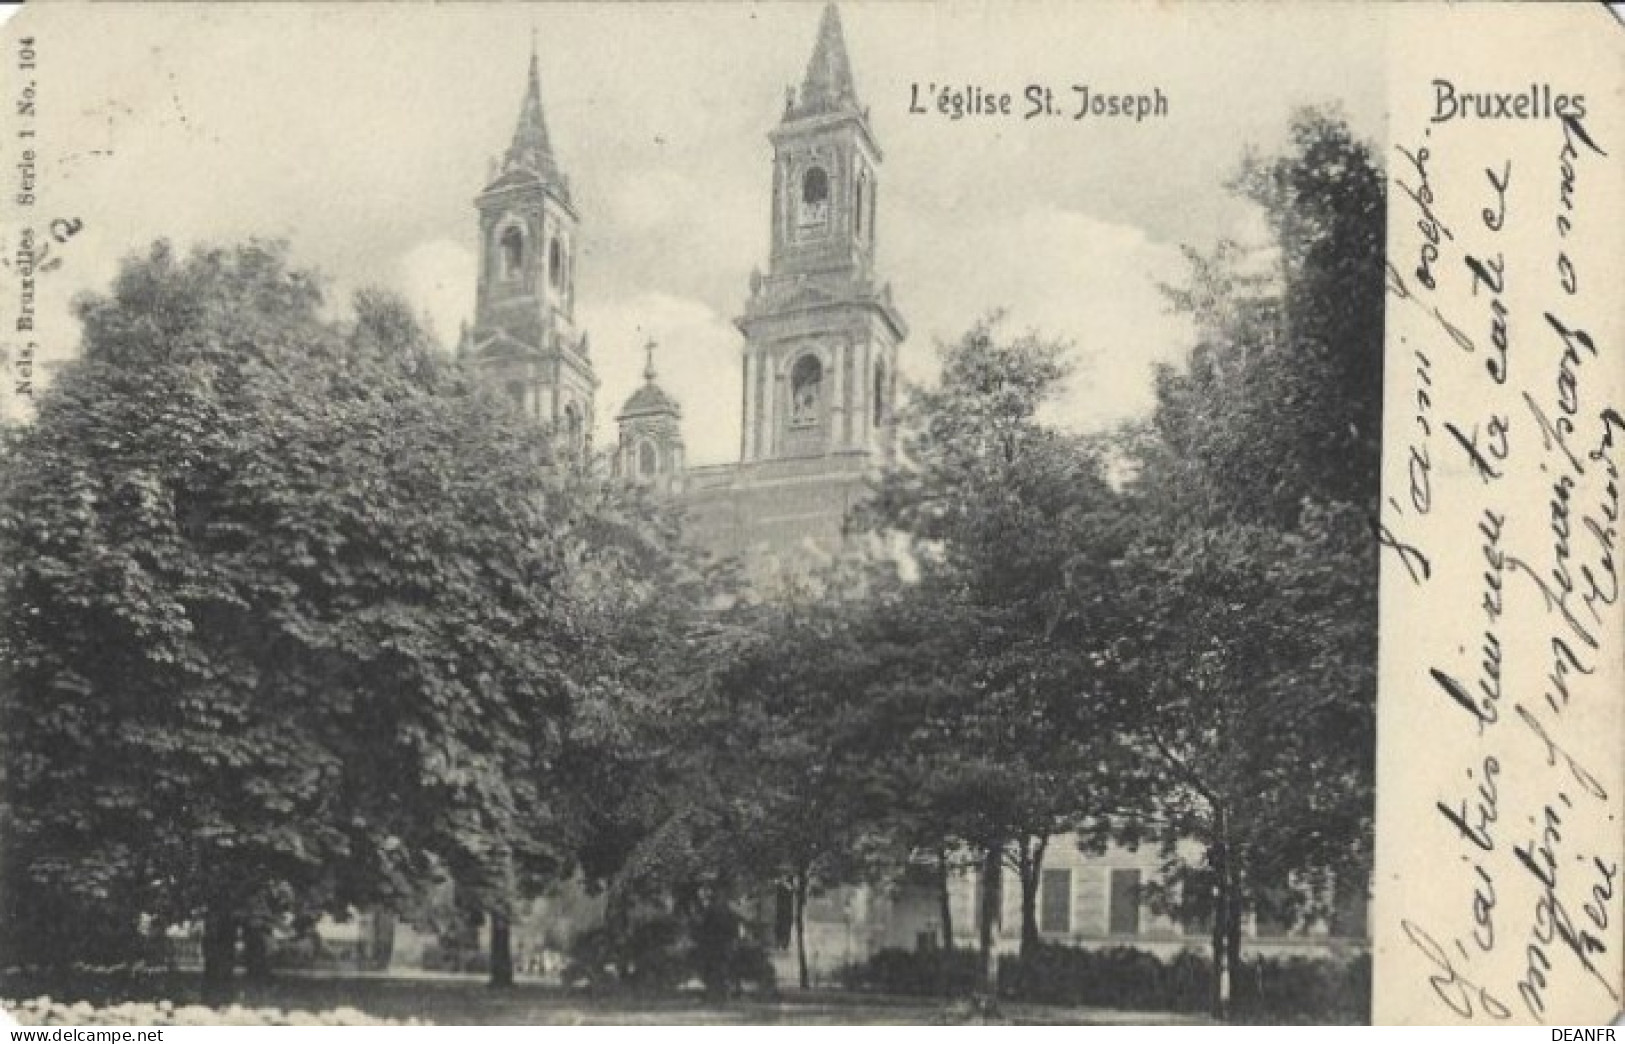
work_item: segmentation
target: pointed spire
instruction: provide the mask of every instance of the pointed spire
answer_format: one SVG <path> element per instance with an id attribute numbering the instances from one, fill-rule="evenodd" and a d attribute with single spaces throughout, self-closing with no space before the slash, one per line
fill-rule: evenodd
<path id="1" fill-rule="evenodd" d="M 832 1 L 824 8 L 814 49 L 800 90 L 799 103 L 793 111 L 797 117 L 858 108 L 856 91 L 837 8 Z"/>
<path id="2" fill-rule="evenodd" d="M 538 56 L 535 31 L 533 27 L 526 92 L 513 139 L 502 160 L 501 169 L 503 173 L 518 169 L 528 170 L 545 181 L 564 182 L 554 160 L 542 106 Z"/>

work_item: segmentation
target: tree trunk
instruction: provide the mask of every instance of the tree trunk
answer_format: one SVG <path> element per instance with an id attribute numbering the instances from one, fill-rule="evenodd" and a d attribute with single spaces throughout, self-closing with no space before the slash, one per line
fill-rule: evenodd
<path id="1" fill-rule="evenodd" d="M 510 920 L 506 913 L 491 913 L 490 918 L 490 969 L 489 987 L 494 988 L 511 988 L 514 984 L 514 969 L 512 949 Z"/>
<path id="2" fill-rule="evenodd" d="M 373 913 L 373 963 L 376 970 L 387 971 L 391 966 L 397 921 L 393 911 L 379 909 Z"/>
<path id="3" fill-rule="evenodd" d="M 269 927 L 261 921 L 247 920 L 242 924 L 243 964 L 246 979 L 256 982 L 264 982 L 270 979 L 271 975 L 269 956 Z"/>
<path id="4" fill-rule="evenodd" d="M 801 990 L 809 990 L 811 985 L 805 935 L 805 914 L 808 890 L 808 876 L 803 873 L 798 873 L 793 880 L 793 916 L 798 968 L 798 980 Z"/>
<path id="5" fill-rule="evenodd" d="M 979 976 L 983 991 L 989 996 L 996 994 L 996 971 L 993 958 L 995 924 L 998 918 L 1001 895 L 1002 844 L 995 843 L 988 846 L 984 852 L 980 886 L 981 896 L 979 922 Z"/>
<path id="6" fill-rule="evenodd" d="M 948 849 L 944 848 L 938 850 L 938 897 L 942 929 L 944 949 L 951 954 L 954 950 L 955 946 L 950 887 L 951 881 Z"/>
<path id="7" fill-rule="evenodd" d="M 1221 810 L 1218 819 L 1220 840 L 1209 848 L 1209 859 L 1214 885 L 1213 921 L 1212 927 L 1213 969 L 1211 1013 L 1217 1020 L 1228 1021 L 1232 1013 L 1233 986 L 1239 955 L 1240 910 L 1232 862 L 1232 852 L 1226 840 L 1228 834 L 1226 818 Z"/>
<path id="8" fill-rule="evenodd" d="M 1229 974 L 1229 989 L 1224 999 L 1227 1018 L 1234 1018 L 1235 1012 L 1234 996 L 1236 981 L 1244 970 L 1241 958 L 1241 935 L 1243 908 L 1234 874 L 1230 882 L 1229 915 L 1225 933 L 1226 967 Z"/>
<path id="9" fill-rule="evenodd" d="M 1039 836 L 1031 839 L 1024 839 L 1018 843 L 1018 871 L 1022 891 L 1021 902 L 1022 921 L 1021 928 L 1021 955 L 1026 958 L 1034 953 L 1041 942 L 1037 917 L 1038 895 L 1044 856 L 1047 844 L 1047 837 Z"/>
<path id="10" fill-rule="evenodd" d="M 230 1001 L 236 957 L 235 953 L 238 928 L 234 913 L 226 903 L 218 901 L 209 906 L 204 922 L 202 942 L 203 968 L 203 1001 L 210 1005 L 219 1005 Z"/>
<path id="11" fill-rule="evenodd" d="M 1228 916 L 1225 891 L 1216 872 L 1212 884 L 1213 898 L 1210 928 L 1212 959 L 1212 975 L 1210 985 L 1210 1015 L 1217 1020 L 1225 1020 L 1228 1005 L 1229 987 L 1228 971 L 1225 966 L 1227 951 L 1225 939 Z M 1217 868 L 1217 861 L 1210 852 L 1210 861 Z"/>

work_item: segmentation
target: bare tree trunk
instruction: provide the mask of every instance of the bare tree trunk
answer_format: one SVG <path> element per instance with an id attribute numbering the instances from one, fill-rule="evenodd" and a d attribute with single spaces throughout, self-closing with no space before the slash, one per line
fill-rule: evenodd
<path id="1" fill-rule="evenodd" d="M 1225 891 L 1216 872 L 1213 881 L 1213 900 L 1210 929 L 1212 956 L 1212 976 L 1210 984 L 1210 1015 L 1216 1019 L 1225 1020 L 1227 1011 L 1229 992 L 1228 972 L 1225 965 L 1227 950 L 1225 942 L 1228 913 Z M 1210 859 L 1216 870 L 1218 863 L 1217 856 L 1210 852 Z"/>
<path id="2" fill-rule="evenodd" d="M 225 901 L 217 900 L 208 907 L 204 922 L 202 942 L 203 970 L 203 1000 L 210 1005 L 224 1004 L 231 999 L 233 978 L 236 960 L 235 952 L 238 929 L 235 913 Z"/>
<path id="3" fill-rule="evenodd" d="M 988 846 L 984 852 L 980 888 L 981 896 L 979 934 L 979 976 L 983 990 L 989 996 L 996 994 L 996 976 L 993 958 L 994 934 L 999 912 L 1002 864 L 1002 844 L 995 843 Z"/>
<path id="4" fill-rule="evenodd" d="M 1229 841 L 1228 819 L 1222 807 L 1217 813 L 1218 841 L 1209 848 L 1209 857 L 1214 883 L 1214 904 L 1212 934 L 1213 960 L 1212 1015 L 1219 1020 L 1228 1021 L 1232 1013 L 1233 983 L 1239 951 L 1240 912 L 1234 871 L 1232 866 L 1233 854 Z"/>
<path id="5" fill-rule="evenodd" d="M 800 988 L 804 990 L 810 989 L 811 985 L 805 934 L 805 911 L 809 886 L 807 873 L 796 873 L 793 883 L 793 914 L 798 966 L 798 980 Z"/>
<path id="6" fill-rule="evenodd" d="M 1044 856 L 1048 837 L 1038 836 L 1031 838 L 1025 838 L 1018 842 L 1018 874 L 1022 891 L 1021 902 L 1022 919 L 1021 930 L 1021 955 L 1026 958 L 1034 953 L 1041 942 L 1037 918 L 1038 895 Z"/>
<path id="7" fill-rule="evenodd" d="M 1241 958 L 1241 935 L 1243 908 L 1236 880 L 1232 874 L 1230 887 L 1229 916 L 1225 931 L 1226 967 L 1229 974 L 1229 990 L 1224 998 L 1226 1018 L 1232 1020 L 1235 1016 L 1234 996 L 1236 981 L 1244 970 Z"/>
<path id="8" fill-rule="evenodd" d="M 269 953 L 269 927 L 262 921 L 251 919 L 244 921 L 241 927 L 243 947 L 243 965 L 246 979 L 256 982 L 266 982 L 271 976 Z"/>
<path id="9" fill-rule="evenodd" d="M 490 916 L 490 954 L 489 987 L 494 988 L 511 988 L 514 984 L 514 969 L 511 939 L 511 926 L 508 914 L 493 912 Z"/>
<path id="10" fill-rule="evenodd" d="M 373 964 L 377 970 L 388 970 L 392 961 L 397 922 L 395 913 L 390 910 L 379 909 L 374 911 L 372 928 L 373 946 Z"/>
<path id="11" fill-rule="evenodd" d="M 942 929 L 944 949 L 951 954 L 954 950 L 955 946 L 950 887 L 951 882 L 949 854 L 946 848 L 938 849 L 938 898 Z"/>

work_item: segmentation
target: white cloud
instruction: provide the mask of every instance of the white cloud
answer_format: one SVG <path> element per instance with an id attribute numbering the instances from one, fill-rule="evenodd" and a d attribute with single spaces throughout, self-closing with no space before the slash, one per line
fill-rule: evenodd
<path id="1" fill-rule="evenodd" d="M 611 219 L 629 233 L 644 233 L 662 229 L 692 218 L 701 197 L 692 181 L 668 168 L 628 171 L 620 177 L 610 195 Z"/>
<path id="2" fill-rule="evenodd" d="M 463 245 L 449 240 L 439 239 L 421 243 L 411 249 L 399 260 L 397 277 L 399 289 L 414 309 L 427 314 L 442 344 L 449 349 L 455 348 L 460 324 L 472 321 L 474 292 L 477 278 L 477 260 L 473 252 Z"/>
<path id="3" fill-rule="evenodd" d="M 741 423 L 739 399 L 741 336 L 725 318 L 701 301 L 660 292 L 647 292 L 588 305 L 577 319 L 590 334 L 596 371 L 601 381 L 598 402 L 598 439 L 614 439 L 614 418 L 629 395 L 642 383 L 646 355 L 643 347 L 650 339 L 656 341 L 655 362 L 660 385 L 677 399 L 683 410 L 683 427 L 688 460 L 692 465 L 737 460 Z"/>
<path id="4" fill-rule="evenodd" d="M 1034 331 L 1073 343 L 1077 368 L 1064 395 L 1051 411 L 1053 420 L 1075 430 L 1097 429 L 1146 412 L 1152 407 L 1154 364 L 1181 358 L 1192 341 L 1188 322 L 1169 313 L 1158 283 L 1177 281 L 1183 263 L 1176 247 L 1155 241 L 1139 228 L 1052 206 L 1040 206 L 1013 216 L 990 214 L 956 235 L 903 246 L 899 267 L 912 273 L 907 287 L 898 290 L 916 332 L 905 354 L 905 366 L 914 380 L 928 379 L 934 367 L 931 342 L 954 340 L 989 308 L 1004 308 L 1008 333 Z M 968 279 L 978 288 L 974 296 L 961 292 Z"/>

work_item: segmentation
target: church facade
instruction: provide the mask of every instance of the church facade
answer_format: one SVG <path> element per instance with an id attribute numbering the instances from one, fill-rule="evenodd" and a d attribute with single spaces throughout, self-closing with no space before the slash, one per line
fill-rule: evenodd
<path id="1" fill-rule="evenodd" d="M 651 344 L 642 382 L 616 413 L 610 467 L 624 481 L 648 485 L 684 506 L 689 539 L 717 556 L 737 558 L 758 585 L 831 556 L 846 542 L 849 513 L 897 451 L 898 360 L 909 330 L 876 263 L 883 151 L 856 88 L 837 8 L 824 8 L 802 82 L 788 93 L 780 122 L 767 133 L 773 150 L 769 250 L 766 269 L 753 272 L 736 325 L 743 337 L 737 399 L 743 429 L 736 462 L 689 468 L 685 458 L 682 405 L 659 384 Z M 598 386 L 586 335 L 574 322 L 574 259 L 579 230 L 567 180 L 553 156 L 542 110 L 538 69 L 533 55 L 516 135 L 476 200 L 481 248 L 475 320 L 458 349 L 528 413 L 585 449 L 590 443 Z M 1093 946 L 1134 945 L 1166 954 L 1207 945 L 1206 928 L 1180 925 L 1148 908 L 1139 891 L 1159 873 L 1160 855 L 1151 849 L 1086 854 L 1064 836 L 1051 842 L 1038 898 L 1040 935 L 1047 941 Z M 818 978 L 884 948 L 939 944 L 941 905 L 930 887 L 903 884 L 891 889 L 843 888 L 812 896 L 806 914 L 809 956 Z M 1247 929 L 1254 951 L 1323 952 L 1329 946 L 1363 948 L 1366 929 L 1362 902 L 1337 922 L 1295 929 L 1258 922 Z M 958 943 L 974 946 L 977 929 L 975 873 L 968 871 L 952 888 L 950 910 Z M 1000 949 L 1015 949 L 1020 929 L 1019 884 L 1007 873 L 994 931 Z M 781 930 L 781 978 L 793 982 L 793 952 Z M 768 903 L 762 920 L 783 922 Z"/>
<path id="2" fill-rule="evenodd" d="M 773 148 L 770 247 L 767 269 L 754 271 L 737 327 L 744 337 L 738 399 L 742 435 L 737 463 L 684 470 L 679 405 L 656 385 L 652 366 L 617 418 L 616 472 L 631 481 L 653 483 L 680 499 L 686 510 L 692 539 L 717 555 L 739 558 L 756 578 L 839 544 L 846 515 L 865 491 L 866 479 L 891 460 L 896 438 L 897 356 L 908 329 L 876 267 L 876 220 L 882 152 L 856 90 L 838 15 L 834 6 L 826 7 L 803 83 L 788 95 L 781 122 L 768 136 Z"/>

